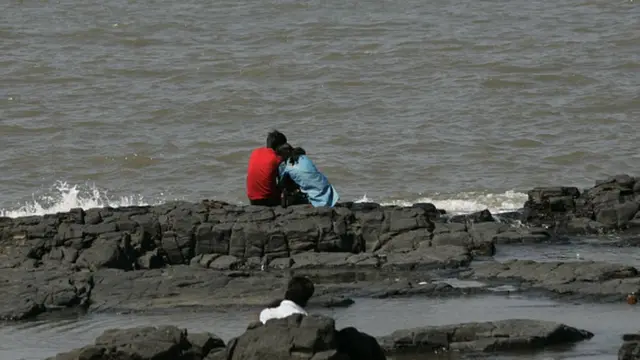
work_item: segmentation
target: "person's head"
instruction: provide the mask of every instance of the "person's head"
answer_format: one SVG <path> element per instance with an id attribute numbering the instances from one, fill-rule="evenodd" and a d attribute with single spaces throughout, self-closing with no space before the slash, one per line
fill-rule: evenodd
<path id="1" fill-rule="evenodd" d="M 305 277 L 298 276 L 294 276 L 289 282 L 285 294 L 285 299 L 292 301 L 298 305 L 302 307 L 306 306 L 309 300 L 313 295 L 315 289 L 312 281 Z"/>
<path id="2" fill-rule="evenodd" d="M 288 161 L 293 165 L 295 165 L 298 161 L 299 157 L 302 155 L 306 155 L 306 151 L 302 148 L 301 147 L 298 147 L 291 149 L 290 154 L 288 158 Z"/>
<path id="3" fill-rule="evenodd" d="M 277 155 L 281 157 L 283 161 L 286 161 L 292 153 L 293 149 L 291 145 L 287 143 L 281 145 L 277 148 L 275 150 L 277 154 Z"/>
<path id="4" fill-rule="evenodd" d="M 277 130 L 274 130 L 269 133 L 268 134 L 266 142 L 266 147 L 273 149 L 274 151 L 276 150 L 281 146 L 287 143 L 287 139 L 285 135 Z"/>

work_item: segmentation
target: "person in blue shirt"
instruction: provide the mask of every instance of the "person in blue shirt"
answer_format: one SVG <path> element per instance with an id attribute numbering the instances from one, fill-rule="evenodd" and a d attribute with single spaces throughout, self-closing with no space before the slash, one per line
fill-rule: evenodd
<path id="1" fill-rule="evenodd" d="M 283 159 L 279 166 L 279 183 L 284 188 L 290 190 L 293 183 L 300 192 L 305 195 L 308 202 L 315 207 L 319 207 L 323 206 L 334 207 L 340 198 L 338 193 L 334 187 L 330 184 L 326 176 L 320 172 L 306 154 L 305 150 L 299 147 L 293 148 L 288 144 L 284 144 L 278 148 L 277 154 Z"/>

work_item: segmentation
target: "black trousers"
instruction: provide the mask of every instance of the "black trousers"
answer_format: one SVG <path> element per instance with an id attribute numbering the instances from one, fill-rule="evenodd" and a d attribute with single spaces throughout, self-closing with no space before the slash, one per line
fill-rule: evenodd
<path id="1" fill-rule="evenodd" d="M 261 199 L 257 200 L 250 200 L 250 204 L 252 205 L 261 206 L 267 206 L 272 207 L 280 205 L 280 201 L 272 199 Z"/>

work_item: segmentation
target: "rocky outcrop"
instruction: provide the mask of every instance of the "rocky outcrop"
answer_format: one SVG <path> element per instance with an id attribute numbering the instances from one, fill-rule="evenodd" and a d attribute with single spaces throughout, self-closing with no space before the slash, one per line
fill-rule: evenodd
<path id="1" fill-rule="evenodd" d="M 223 351 L 225 344 L 221 339 L 211 333 L 201 333 L 189 334 L 186 330 L 171 326 L 161 326 L 159 327 L 138 327 L 127 329 L 114 329 L 106 331 L 96 339 L 94 344 L 65 353 L 60 354 L 46 360 L 200 360 L 213 357 L 218 352 Z"/>
<path id="2" fill-rule="evenodd" d="M 252 287 L 247 283 L 263 281 L 260 277 L 238 280 L 253 274 L 240 275 L 237 271 L 299 271 L 328 270 L 379 271 L 453 269 L 466 266 L 476 253 L 490 253 L 494 250 L 491 232 L 505 231 L 501 226 L 468 232 L 465 224 L 433 223 L 440 215 L 433 206 L 422 204 L 410 208 L 384 207 L 374 204 L 350 204 L 332 209 L 301 206 L 287 208 L 241 207 L 219 202 L 204 201 L 198 204 L 179 202 L 153 207 L 134 207 L 91 209 L 75 209 L 67 213 L 19 218 L 0 218 L 0 285 L 3 291 L 0 319 L 23 319 L 48 311 L 70 308 L 114 309 L 122 306 L 131 309 L 166 306 L 189 302 L 207 305 L 206 298 L 217 304 L 225 304 L 221 291 L 228 295 L 254 294 L 257 288 L 265 291 L 248 299 L 257 302 L 281 288 L 274 279 Z"/>
<path id="3" fill-rule="evenodd" d="M 597 181 L 594 187 L 581 191 L 575 187 L 544 187 L 536 188 L 528 192 L 528 200 L 525 204 L 523 220 L 528 223 L 539 226 L 552 227 L 559 231 L 571 234 L 599 233 L 612 230 L 620 231 L 638 229 L 640 228 L 640 181 L 628 175 L 617 175 L 601 181 Z"/>
<path id="4" fill-rule="evenodd" d="M 22 269 L 6 269 L 0 271 L 0 287 L 2 294 L 0 298 L 0 320 L 21 320 L 33 317 L 47 311 L 54 311 L 64 309 L 84 309 L 89 305 L 93 286 L 93 277 L 87 273 L 76 273 L 68 270 L 52 269 L 48 271 L 36 270 L 29 271 Z"/>
<path id="5" fill-rule="evenodd" d="M 275 262 L 272 267 L 287 267 L 299 254 L 314 253 L 384 254 L 409 252 L 414 260 L 401 265 L 405 267 L 435 258 L 438 263 L 444 254 L 446 263 L 453 264 L 447 258 L 453 249 L 445 246 L 463 247 L 470 255 L 492 255 L 495 244 L 554 241 L 554 235 L 543 228 L 515 228 L 503 223 L 499 223 L 486 211 L 461 217 L 455 217 L 446 222 L 432 204 L 420 204 L 410 207 L 383 206 L 369 203 L 349 203 L 333 208 L 315 208 L 303 205 L 286 208 L 270 208 L 255 206 L 237 206 L 215 201 L 204 201 L 200 203 L 175 202 L 158 206 L 88 209 L 75 209 L 67 213 L 19 218 L 0 218 L 0 268 L 67 267 L 92 270 L 107 268 L 127 270 L 150 269 L 171 265 L 190 264 L 217 270 L 257 269 Z M 352 263 L 361 261 L 354 257 Z"/>
<path id="6" fill-rule="evenodd" d="M 589 297 L 602 300 L 609 299 L 616 301 L 623 301 L 630 292 L 637 292 L 640 287 L 640 272 L 634 267 L 603 262 L 585 261 L 563 262 L 538 262 L 527 260 L 514 260 L 503 263 L 495 262 L 485 262 L 472 265 L 461 277 L 479 280 L 496 280 L 501 283 L 510 282 L 518 282 L 527 287 L 534 289 L 541 289 L 553 292 L 568 297 L 574 296 L 582 298 Z"/>
<path id="7" fill-rule="evenodd" d="M 375 338 L 351 328 L 337 331 L 334 320 L 328 317 L 317 315 L 304 316 L 297 314 L 283 319 L 272 319 L 263 325 L 259 322 L 251 325 L 244 334 L 230 341 L 225 352 L 224 360 L 251 360 L 255 359 L 274 360 L 318 360 L 322 359 L 343 360 L 384 360 L 386 357 Z"/>
<path id="8" fill-rule="evenodd" d="M 337 330 L 333 319 L 319 315 L 304 316 L 296 314 L 283 319 L 271 319 L 264 325 L 258 322 L 251 324 L 243 334 L 230 340 L 226 346 L 219 338 L 209 333 L 190 334 L 185 330 L 170 326 L 107 330 L 91 345 L 58 355 L 48 360 L 223 360 L 321 360 L 385 360 L 386 353 L 418 353 L 438 351 L 453 351 L 465 353 L 487 353 L 529 350 L 540 350 L 552 345 L 569 344 L 593 338 L 593 333 L 561 324 L 543 321 L 519 319 L 479 323 L 472 323 L 398 330 L 387 336 L 377 339 L 352 327 Z"/>
<path id="9" fill-rule="evenodd" d="M 459 290 L 429 281 L 437 273 L 456 274 L 461 271 L 467 276 L 504 281 L 518 280 L 528 286 L 547 289 L 563 295 L 592 295 L 596 297 L 617 297 L 638 289 L 638 277 L 633 268 L 617 273 L 604 264 L 564 263 L 552 269 L 524 263 L 473 262 L 494 255 L 497 246 L 508 244 L 566 242 L 565 234 L 588 230 L 633 229 L 637 221 L 640 183 L 627 176 L 616 176 L 583 193 L 574 188 L 539 188 L 531 191 L 523 213 L 495 216 L 487 211 L 448 217 L 431 204 L 416 204 L 410 207 L 385 206 L 369 203 L 346 203 L 334 208 L 315 208 L 303 205 L 286 208 L 239 206 L 213 201 L 197 203 L 176 202 L 155 206 L 87 209 L 75 209 L 66 213 L 18 218 L 0 218 L 0 286 L 4 292 L 0 304 L 0 319 L 25 319 L 45 312 L 63 309 L 150 309 L 191 304 L 200 306 L 227 305 L 241 297 L 247 305 L 259 305 L 281 294 L 283 283 L 281 277 L 290 272 L 302 273 L 325 280 L 343 291 L 323 300 L 325 304 L 344 303 L 340 296 L 349 293 L 377 297 L 419 294 L 456 294 Z M 515 226 L 504 219 L 517 219 L 521 214 L 528 222 L 527 226 Z M 390 284 L 385 281 L 394 278 L 408 280 Z M 425 280 L 430 284 L 416 286 Z"/>
<path id="10" fill-rule="evenodd" d="M 626 334 L 622 336 L 623 343 L 618 352 L 618 360 L 640 360 L 640 333 L 636 334 Z"/>
<path id="11" fill-rule="evenodd" d="M 396 352 L 416 352 L 453 351 L 477 353 L 482 352 L 493 352 L 527 350 L 539 350 L 552 345 L 569 344 L 592 338 L 593 334 L 585 330 L 581 330 L 562 324 L 552 322 L 524 319 L 513 319 L 500 321 L 477 323 L 468 323 L 452 325 L 424 327 L 396 331 L 390 335 L 380 339 L 381 343 L 386 350 Z"/>
<path id="12" fill-rule="evenodd" d="M 315 208 L 303 205 L 286 208 L 270 208 L 255 206 L 238 206 L 216 201 L 204 201 L 200 203 L 176 202 L 156 206 L 112 208 L 78 209 L 65 213 L 17 218 L 0 218 L 0 266 L 4 268 L 56 266 L 69 266 L 80 269 L 112 268 L 125 270 L 157 268 L 166 265 L 194 264 L 207 268 L 223 270 L 243 268 L 259 268 L 275 259 L 292 258 L 298 254 L 311 252 L 374 253 L 379 254 L 416 252 L 410 256 L 418 259 L 440 251 L 439 246 L 462 246 L 471 254 L 492 254 L 495 244 L 557 241 L 557 233 L 631 229 L 640 225 L 640 182 L 625 174 L 598 182 L 595 187 L 581 192 L 575 187 L 535 188 L 529 192 L 529 200 L 525 203 L 522 218 L 529 226 L 518 229 L 497 221 L 487 210 L 473 214 L 446 218 L 431 204 L 416 204 L 410 207 L 384 206 L 371 203 L 346 203 L 334 208 Z"/>
<path id="13" fill-rule="evenodd" d="M 376 339 L 353 328 L 336 330 L 334 320 L 323 316 L 304 316 L 297 314 L 284 319 L 269 320 L 264 326 L 259 322 L 250 325 L 244 334 L 231 340 L 226 347 L 223 341 L 211 333 L 190 334 L 185 330 L 172 326 L 150 327 L 139 327 L 128 329 L 114 329 L 106 331 L 96 339 L 94 344 L 60 354 L 46 360 L 253 360 L 257 359 L 266 360 L 382 360 L 386 358 Z"/>
<path id="14" fill-rule="evenodd" d="M 417 249 L 420 245 L 430 247 L 432 237 L 439 233 L 452 231 L 448 229 L 435 230 L 430 213 L 422 207 L 401 208 L 380 206 L 375 204 L 350 204 L 351 207 L 319 208 L 296 206 L 284 209 L 249 206 L 242 207 L 219 202 L 204 201 L 198 204 L 180 202 L 151 207 L 102 208 L 85 210 L 79 209 L 53 215 L 0 219 L 0 265 L 5 268 L 23 267 L 64 266 L 93 270 L 107 268 L 128 270 L 160 267 L 164 265 L 196 264 L 203 267 L 224 270 L 240 268 L 257 268 L 278 258 L 288 258 L 305 252 L 341 252 L 354 254 L 394 248 L 401 248 L 408 251 Z M 471 238 L 461 242 L 470 249 L 474 249 L 475 243 Z"/>

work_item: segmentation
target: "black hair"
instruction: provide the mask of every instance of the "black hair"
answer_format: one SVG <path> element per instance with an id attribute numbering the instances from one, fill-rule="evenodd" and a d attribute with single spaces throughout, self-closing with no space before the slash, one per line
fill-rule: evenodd
<path id="1" fill-rule="evenodd" d="M 287 139 L 285 135 L 277 130 L 274 130 L 267 134 L 266 147 L 276 150 L 281 146 L 287 143 Z"/>
<path id="2" fill-rule="evenodd" d="M 284 143 L 275 149 L 277 155 L 281 157 L 283 162 L 284 161 L 285 161 L 291 156 L 293 149 L 291 145 L 287 143 Z"/>
<path id="3" fill-rule="evenodd" d="M 276 150 L 277 154 L 281 157 L 283 162 L 288 162 L 292 165 L 296 165 L 301 155 L 306 155 L 306 151 L 300 147 L 293 148 L 287 143 L 282 145 Z"/>
<path id="4" fill-rule="evenodd" d="M 315 290 L 313 283 L 311 280 L 305 277 L 295 276 L 288 283 L 284 298 L 293 302 L 302 307 L 306 306 L 310 298 L 312 297 Z"/>
<path id="5" fill-rule="evenodd" d="M 295 165 L 298 161 L 299 157 L 302 155 L 306 155 L 306 151 L 302 148 L 300 147 L 296 147 L 291 151 L 291 155 L 289 158 L 289 162 L 293 165 Z"/>

